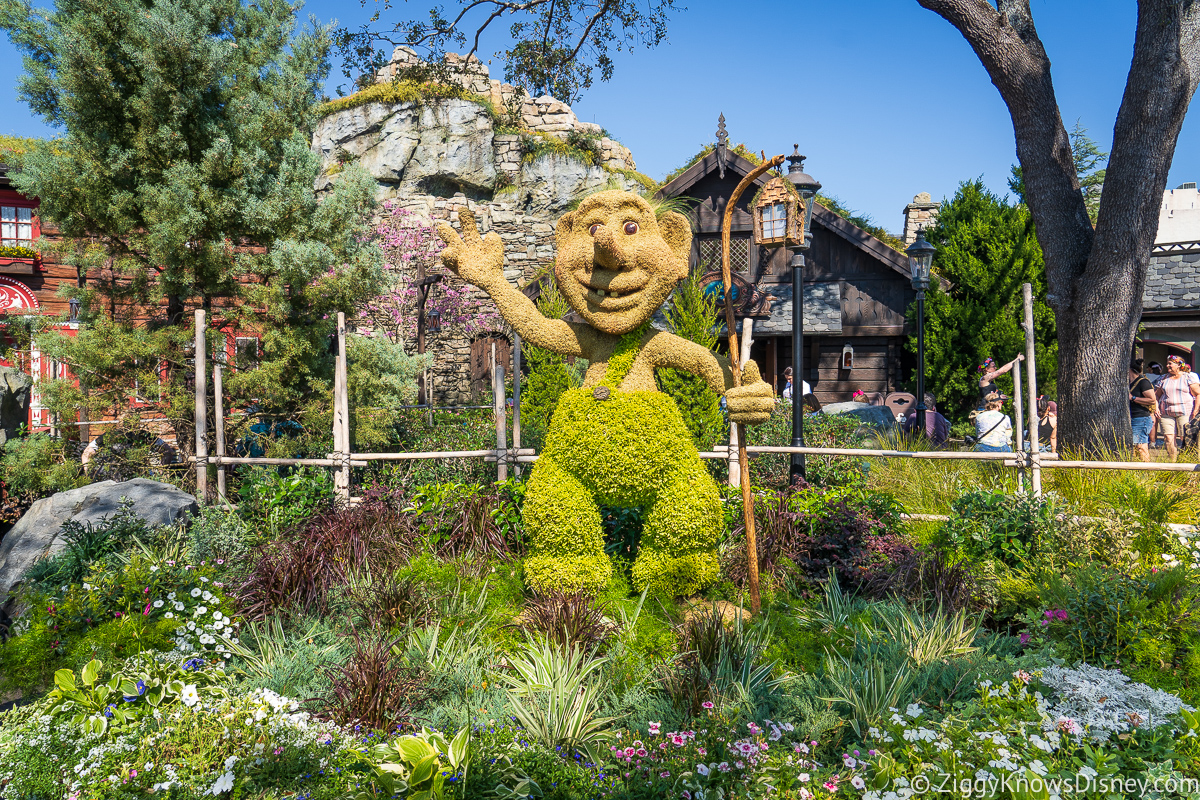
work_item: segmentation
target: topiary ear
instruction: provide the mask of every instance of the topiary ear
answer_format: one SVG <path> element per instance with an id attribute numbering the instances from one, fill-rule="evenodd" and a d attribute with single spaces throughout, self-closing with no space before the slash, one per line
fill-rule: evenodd
<path id="1" fill-rule="evenodd" d="M 690 257 L 692 234 L 691 226 L 687 218 L 677 212 L 669 211 L 658 218 L 657 223 L 663 239 L 679 259 L 683 260 L 685 273 Z"/>
<path id="2" fill-rule="evenodd" d="M 555 235 L 556 252 L 563 252 L 566 245 L 566 238 L 571 234 L 575 212 L 568 212 L 561 217 L 556 224 Z"/>

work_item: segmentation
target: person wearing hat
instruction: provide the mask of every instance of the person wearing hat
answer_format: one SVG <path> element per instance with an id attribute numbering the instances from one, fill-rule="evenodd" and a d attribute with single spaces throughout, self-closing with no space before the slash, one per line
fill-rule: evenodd
<path id="1" fill-rule="evenodd" d="M 995 360 L 989 357 L 978 367 L 979 379 L 980 400 L 976 410 L 984 410 L 988 395 L 993 394 L 1001 395 L 999 389 L 995 383 L 996 377 L 1011 371 L 1016 364 L 1024 359 L 1023 354 L 1018 354 L 1016 358 L 1002 366 L 997 367 Z"/>
<path id="2" fill-rule="evenodd" d="M 1176 443 L 1177 437 L 1182 438 L 1188 422 L 1194 419 L 1200 410 L 1200 384 L 1180 356 L 1172 354 L 1168 356 L 1166 364 L 1167 374 L 1159 384 L 1156 393 L 1161 402 L 1161 416 L 1160 425 L 1170 461 L 1177 461 L 1178 451 Z"/>

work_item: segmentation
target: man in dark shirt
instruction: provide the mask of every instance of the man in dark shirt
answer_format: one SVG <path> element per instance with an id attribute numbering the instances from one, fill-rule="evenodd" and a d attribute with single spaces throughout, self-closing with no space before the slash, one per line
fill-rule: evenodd
<path id="1" fill-rule="evenodd" d="M 1129 407 L 1133 440 L 1141 460 L 1145 462 L 1150 462 L 1149 445 L 1150 433 L 1159 415 L 1155 389 L 1151 381 L 1142 372 L 1143 360 L 1135 358 L 1130 361 L 1128 373 L 1129 379 Z"/>
<path id="2" fill-rule="evenodd" d="M 925 434 L 932 444 L 936 447 L 942 447 L 949 438 L 950 426 L 945 417 L 937 412 L 934 395 L 927 392 L 924 397 L 926 407 Z M 904 422 L 903 429 L 906 434 L 920 434 L 917 419 L 917 412 L 914 407 L 909 413 Z"/>

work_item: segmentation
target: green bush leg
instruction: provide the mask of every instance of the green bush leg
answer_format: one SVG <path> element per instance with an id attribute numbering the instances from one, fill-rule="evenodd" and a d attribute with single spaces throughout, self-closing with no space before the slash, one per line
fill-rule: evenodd
<path id="1" fill-rule="evenodd" d="M 611 577 L 611 563 L 604 551 L 604 542 L 599 508 L 591 492 L 551 458 L 544 456 L 535 463 L 526 492 L 523 514 L 533 553 L 525 562 L 526 581 L 531 588 L 539 592 L 584 590 L 594 592 L 606 587 Z"/>

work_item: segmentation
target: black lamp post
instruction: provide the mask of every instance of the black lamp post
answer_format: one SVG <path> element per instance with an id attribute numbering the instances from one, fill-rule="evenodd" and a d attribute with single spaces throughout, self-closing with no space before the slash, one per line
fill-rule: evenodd
<path id="1" fill-rule="evenodd" d="M 914 243 L 907 248 L 912 284 L 916 291 L 917 307 L 918 358 L 919 362 L 917 378 L 917 429 L 923 436 L 926 432 L 926 411 L 924 386 L 925 364 L 924 341 L 923 335 L 925 291 L 929 288 L 932 259 L 936 248 L 925 239 L 923 229 L 919 229 Z"/>
<path id="2" fill-rule="evenodd" d="M 801 240 L 791 250 L 790 265 L 792 269 L 792 311 L 793 389 L 792 402 L 793 427 L 792 447 L 805 447 L 803 428 L 804 401 L 803 356 L 803 277 L 805 262 L 805 254 L 811 246 L 811 221 L 815 194 L 822 186 L 816 179 L 804 172 L 803 167 L 804 156 L 799 154 L 797 144 L 792 155 L 788 156 L 789 167 L 786 179 L 793 185 L 803 202 L 804 225 Z M 793 484 L 797 478 L 805 478 L 805 459 L 803 453 L 793 453 L 791 457 L 790 480 Z"/>

